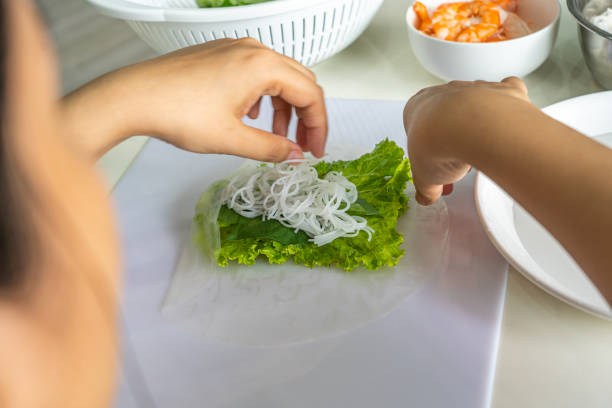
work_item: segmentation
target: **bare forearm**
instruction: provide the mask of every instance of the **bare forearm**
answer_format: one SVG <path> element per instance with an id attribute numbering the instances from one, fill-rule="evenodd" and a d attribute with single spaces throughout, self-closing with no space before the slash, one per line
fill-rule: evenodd
<path id="1" fill-rule="evenodd" d="M 132 98 L 129 89 L 121 78 L 122 72 L 115 72 L 97 79 L 81 88 L 64 97 L 61 101 L 65 127 L 65 136 L 69 144 L 88 159 L 94 161 L 98 159 L 112 147 L 132 135 L 133 131 L 130 127 L 130 106 Z"/>
<path id="2" fill-rule="evenodd" d="M 453 139 L 449 145 L 463 159 L 488 175 L 512 196 L 550 231 L 573 256 L 608 300 L 612 302 L 612 184 L 610 180 L 612 173 L 612 151 L 568 127 L 550 118 L 527 102 L 489 99 L 487 103 L 504 113 L 505 122 L 486 109 L 476 113 L 472 110 L 469 119 L 470 125 L 462 126 L 460 132 L 467 132 Z"/>
<path id="3" fill-rule="evenodd" d="M 295 61 L 274 52 L 252 39 L 224 39 L 180 50 L 152 60 L 126 67 L 98 79 L 64 98 L 62 102 L 68 142 L 86 156 L 95 160 L 116 144 L 128 137 L 141 134 L 159 138 L 180 148 L 199 153 L 217 153 L 230 154 L 268 161 L 280 161 L 290 158 L 301 158 L 305 149 L 318 157 L 323 155 L 327 132 L 327 118 L 323 94 L 313 73 Z M 255 119 L 259 111 L 259 102 L 264 95 L 270 95 L 274 105 L 273 125 L 274 133 L 252 128 L 241 121 L 246 114 Z M 293 110 L 301 123 L 296 134 L 297 144 L 286 137 Z"/>

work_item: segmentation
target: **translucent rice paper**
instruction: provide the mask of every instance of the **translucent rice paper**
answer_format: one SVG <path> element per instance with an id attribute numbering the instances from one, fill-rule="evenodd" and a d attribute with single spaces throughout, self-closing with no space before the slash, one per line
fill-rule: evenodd
<path id="1" fill-rule="evenodd" d="M 201 195 L 195 211 L 203 216 L 203 231 L 207 239 L 199 245 L 194 245 L 202 252 L 203 257 L 202 261 L 208 262 L 210 268 L 217 268 L 216 253 L 221 247 L 219 226 L 217 221 L 222 203 L 222 195 L 224 188 L 228 185 L 230 180 L 238 174 L 243 172 L 250 173 L 260 164 L 257 161 L 247 160 L 241 166 L 226 179 L 220 180 L 214 183 Z M 189 240 L 191 243 L 195 244 L 195 226 L 192 226 L 191 236 Z"/>
<path id="2" fill-rule="evenodd" d="M 211 340 L 227 343 L 256 346 L 272 346 L 305 342 L 340 334 L 362 326 L 389 313 L 407 298 L 415 293 L 432 276 L 447 267 L 448 259 L 447 247 L 449 224 L 448 210 L 443 199 L 428 207 L 419 206 L 414 199 L 414 188 L 410 184 L 407 193 L 411 198 L 408 211 L 398 220 L 398 231 L 404 235 L 404 255 L 396 267 L 372 271 L 359 268 L 351 272 L 326 267 L 308 268 L 288 262 L 281 265 L 270 265 L 264 259 L 251 266 L 232 264 L 224 268 L 218 266 L 211 255 L 219 246 L 218 227 L 205 254 L 190 238 L 184 249 L 173 276 L 162 310 L 167 317 L 182 322 Z M 224 184 L 220 181 L 207 190 L 212 202 L 205 208 L 212 215 L 217 214 L 220 206 L 218 195 Z M 354 150 L 343 146 L 341 151 L 331 148 L 333 160 L 359 157 Z M 207 227 L 214 233 L 214 220 Z M 254 162 L 249 162 L 244 166 L 251 166 Z"/>

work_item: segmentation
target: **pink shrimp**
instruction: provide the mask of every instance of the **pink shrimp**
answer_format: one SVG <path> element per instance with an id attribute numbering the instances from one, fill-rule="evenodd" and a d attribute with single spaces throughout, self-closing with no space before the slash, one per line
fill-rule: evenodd
<path id="1" fill-rule="evenodd" d="M 423 32 L 429 34 L 433 34 L 433 27 L 427 8 L 422 2 L 416 1 L 413 6 L 413 8 L 419 20 L 417 23 L 417 28 Z"/>
<path id="2" fill-rule="evenodd" d="M 439 6 L 434 12 L 431 20 L 433 25 L 434 36 L 441 39 L 450 40 L 454 40 L 461 31 L 463 30 L 465 17 L 459 13 L 462 3 L 446 3 Z"/>
<path id="3" fill-rule="evenodd" d="M 471 2 L 465 3 L 461 6 L 459 11 L 461 15 L 467 19 L 471 25 L 483 23 L 498 26 L 501 24 L 499 11 L 494 3 L 489 1 L 473 1 Z"/>
<path id="4" fill-rule="evenodd" d="M 517 10 L 517 0 L 475 0 L 468 2 L 454 2 L 441 4 L 430 16 L 426 6 L 418 0 L 413 7 L 415 12 L 418 17 L 417 28 L 426 34 L 445 40 L 465 42 L 476 42 L 499 41 L 517 37 L 528 34 L 530 30 L 526 23 L 513 12 Z"/>
<path id="5" fill-rule="evenodd" d="M 516 13 L 516 12 L 518 8 L 517 0 L 492 0 L 492 2 L 506 11 Z"/>
<path id="6" fill-rule="evenodd" d="M 458 35 L 456 40 L 460 42 L 485 42 L 499 31 L 499 26 L 492 24 L 481 23 L 473 25 L 466 28 Z"/>

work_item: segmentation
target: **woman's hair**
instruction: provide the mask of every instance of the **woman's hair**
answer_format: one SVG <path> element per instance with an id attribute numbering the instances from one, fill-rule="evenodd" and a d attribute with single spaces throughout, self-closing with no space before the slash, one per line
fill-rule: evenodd
<path id="1" fill-rule="evenodd" d="M 7 16 L 4 1 L 0 0 L 0 289 L 16 283 L 25 264 L 25 258 L 24 249 L 22 245 L 25 241 L 24 229 L 20 222 L 19 211 L 19 195 L 16 190 L 14 166 L 15 160 L 11 157 L 10 144 L 7 139 L 6 130 L 6 117 L 5 113 L 7 102 L 6 86 L 7 64 Z"/>

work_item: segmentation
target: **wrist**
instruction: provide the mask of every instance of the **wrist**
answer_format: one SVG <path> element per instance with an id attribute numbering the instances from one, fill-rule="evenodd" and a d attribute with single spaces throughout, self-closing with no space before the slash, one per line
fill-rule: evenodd
<path id="1" fill-rule="evenodd" d="M 449 104 L 444 111 L 449 120 L 438 120 L 442 128 L 440 148 L 448 158 L 457 159 L 483 170 L 497 157 L 513 149 L 519 138 L 529 132 L 525 129 L 521 130 L 526 124 L 538 120 L 542 113 L 535 106 L 524 100 L 505 95 L 497 91 L 485 89 L 477 92 L 463 93 L 455 98 L 448 98 L 444 103 Z"/>
<path id="2" fill-rule="evenodd" d="M 122 86 L 120 78 L 121 74 L 117 71 L 101 77 L 65 96 L 60 102 L 65 124 L 65 134 L 69 144 L 88 159 L 96 160 L 115 145 L 135 134 L 130 110 L 134 107 L 130 100 L 129 90 Z"/>

